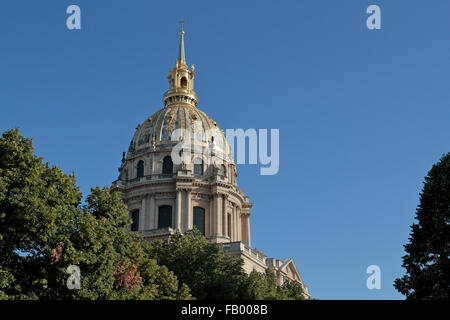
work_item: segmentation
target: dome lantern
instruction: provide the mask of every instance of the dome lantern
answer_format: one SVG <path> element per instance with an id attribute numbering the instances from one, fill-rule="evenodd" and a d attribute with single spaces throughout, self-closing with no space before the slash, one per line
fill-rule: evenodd
<path id="1" fill-rule="evenodd" d="M 176 104 L 178 105 L 182 104 L 196 107 L 198 102 L 198 98 L 194 90 L 194 66 L 193 64 L 190 70 L 186 63 L 184 43 L 184 33 L 183 27 L 181 27 L 180 36 L 180 41 L 178 55 L 178 59 L 176 60 L 174 69 L 169 71 L 168 81 L 169 83 L 169 90 L 164 94 L 163 101 L 166 107 Z"/>

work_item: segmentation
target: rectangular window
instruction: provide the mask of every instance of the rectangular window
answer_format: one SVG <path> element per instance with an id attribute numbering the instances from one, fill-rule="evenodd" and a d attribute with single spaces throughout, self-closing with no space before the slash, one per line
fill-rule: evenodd
<path id="1" fill-rule="evenodd" d="M 134 210 L 131 215 L 132 221 L 131 227 L 131 231 L 138 231 L 139 229 L 139 210 Z"/>
<path id="2" fill-rule="evenodd" d="M 163 228 L 172 227 L 172 207 L 170 206 L 161 206 L 160 208 L 159 206 L 158 221 L 158 228 Z"/>
<path id="3" fill-rule="evenodd" d="M 205 235 L 205 209 L 200 207 L 194 207 L 193 218 L 193 223 L 195 227 L 199 230 L 201 234 Z"/>

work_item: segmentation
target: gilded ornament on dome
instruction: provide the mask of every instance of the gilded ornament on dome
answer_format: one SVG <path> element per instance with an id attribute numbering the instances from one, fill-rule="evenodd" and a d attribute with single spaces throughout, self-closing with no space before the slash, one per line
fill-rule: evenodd
<path id="1" fill-rule="evenodd" d="M 191 122 L 192 120 L 194 121 L 198 119 L 198 116 L 195 112 L 191 111 L 190 112 Z"/>
<path id="2" fill-rule="evenodd" d="M 170 112 L 168 117 L 166 121 L 166 127 L 167 133 L 169 137 L 171 136 L 174 129 L 174 127 L 176 120 L 176 110 L 174 109 L 173 108 Z"/>
<path id="3" fill-rule="evenodd" d="M 151 132 L 152 134 L 153 125 L 148 126 L 150 127 L 145 128 L 139 137 L 138 144 L 138 146 L 149 142 L 150 140 Z"/>
<path id="4" fill-rule="evenodd" d="M 157 145 L 155 136 L 153 136 L 152 139 L 152 148 L 154 152 L 156 149 L 156 145 Z"/>
<path id="5" fill-rule="evenodd" d="M 202 132 L 202 126 L 203 128 L 201 121 L 196 113 L 192 111 L 190 111 L 191 127 L 194 134 L 196 136 L 200 135 Z"/>

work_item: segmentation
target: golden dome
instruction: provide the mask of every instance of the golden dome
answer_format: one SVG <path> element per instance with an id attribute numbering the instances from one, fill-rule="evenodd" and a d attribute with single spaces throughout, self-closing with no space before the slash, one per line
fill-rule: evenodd
<path id="1" fill-rule="evenodd" d="M 159 149 L 170 149 L 181 141 L 180 135 L 191 139 L 190 144 L 205 147 L 214 147 L 215 152 L 225 160 L 232 162 L 231 152 L 223 131 L 218 126 L 216 122 L 195 106 L 181 105 L 170 105 L 159 110 L 137 127 L 128 151 L 134 154 L 139 154 L 143 152 Z"/>
<path id="2" fill-rule="evenodd" d="M 169 90 L 164 94 L 163 101 L 165 107 L 159 110 L 137 127 L 133 138 L 130 144 L 128 152 L 128 156 L 138 155 L 147 151 L 166 150 L 171 149 L 182 140 L 185 145 L 188 144 L 197 148 L 195 152 L 199 151 L 198 147 L 201 146 L 200 152 L 207 151 L 203 148 L 207 148 L 217 156 L 228 162 L 233 163 L 231 152 L 223 131 L 217 126 L 216 122 L 209 117 L 202 111 L 197 108 L 198 99 L 194 89 L 194 68 L 193 64 L 190 71 L 186 64 L 184 45 L 184 30 L 180 31 L 180 45 L 178 58 L 175 63 L 175 67 L 169 71 L 168 81 L 169 83 Z"/>

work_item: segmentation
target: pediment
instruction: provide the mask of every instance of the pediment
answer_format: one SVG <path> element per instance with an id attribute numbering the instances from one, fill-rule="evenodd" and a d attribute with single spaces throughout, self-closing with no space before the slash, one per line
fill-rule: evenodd
<path id="1" fill-rule="evenodd" d="M 293 259 L 286 259 L 280 267 L 279 270 L 285 273 L 290 277 L 302 283 L 303 283 L 302 279 L 294 262 Z"/>

